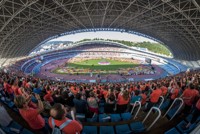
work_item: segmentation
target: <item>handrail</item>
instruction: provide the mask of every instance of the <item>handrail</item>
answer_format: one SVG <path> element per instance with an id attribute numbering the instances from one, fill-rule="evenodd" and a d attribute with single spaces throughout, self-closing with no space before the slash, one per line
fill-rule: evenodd
<path id="1" fill-rule="evenodd" d="M 141 108 L 141 102 L 139 101 L 134 102 L 136 103 L 131 103 L 132 107 L 133 105 L 131 112 L 131 116 L 133 112 L 133 111 L 135 108 L 135 107 L 139 105 L 139 108 L 138 109 L 134 117 L 134 119 L 135 119 Z M 136 105 L 137 103 L 138 105 Z"/>
<path id="2" fill-rule="evenodd" d="M 143 123 L 144 123 L 152 111 L 154 110 L 158 111 L 158 115 L 154 121 L 152 123 L 147 129 L 147 131 L 150 130 L 150 129 L 156 122 L 160 117 L 161 116 L 161 112 L 159 108 L 155 107 L 152 107 L 148 113 L 145 118 L 142 122 Z"/>
<path id="3" fill-rule="evenodd" d="M 160 108 L 162 105 L 164 101 L 164 97 L 162 96 L 160 96 L 161 100 L 161 102 L 158 107 L 160 110 Z"/>
<path id="4" fill-rule="evenodd" d="M 167 115 L 167 114 L 172 108 L 176 101 L 180 100 L 181 102 L 181 103 L 178 108 L 174 114 L 171 118 L 170 120 L 172 120 L 179 111 L 183 105 L 184 103 L 182 98 L 176 98 L 171 105 L 167 111 L 164 115 L 163 118 Z"/>

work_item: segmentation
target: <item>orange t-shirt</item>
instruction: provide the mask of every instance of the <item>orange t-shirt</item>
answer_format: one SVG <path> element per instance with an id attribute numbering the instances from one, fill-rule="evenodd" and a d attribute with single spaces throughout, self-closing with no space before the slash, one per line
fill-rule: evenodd
<path id="1" fill-rule="evenodd" d="M 103 94 L 104 98 L 106 98 L 108 94 L 108 91 L 107 90 L 103 90 Z"/>
<path id="2" fill-rule="evenodd" d="M 66 134 L 78 134 L 76 133 L 80 134 L 81 130 L 82 130 L 82 126 L 78 121 L 74 120 L 72 120 L 67 126 L 62 129 L 62 132 Z M 62 124 L 68 120 L 68 118 L 64 118 L 66 119 L 60 121 L 58 120 L 54 120 L 55 125 L 58 126 L 62 125 Z M 52 117 L 50 117 L 48 121 L 50 127 L 53 128 L 52 125 Z"/>
<path id="3" fill-rule="evenodd" d="M 159 98 L 162 94 L 162 93 L 161 89 L 157 89 L 153 91 L 150 96 L 150 101 L 153 103 L 157 103 L 159 99 Z"/>
<path id="4" fill-rule="evenodd" d="M 19 111 L 22 117 L 24 118 L 31 128 L 35 130 L 43 128 L 45 125 L 45 121 L 40 114 L 39 114 L 37 109 L 29 108 L 27 110 L 19 109 Z"/>
<path id="5" fill-rule="evenodd" d="M 118 96 L 118 99 L 117 104 L 119 105 L 123 105 L 128 104 L 128 103 L 130 99 L 130 96 L 126 101 L 120 93 Z"/>
<path id="6" fill-rule="evenodd" d="M 14 92 L 15 95 L 22 95 L 21 89 L 17 86 L 13 86 L 11 87 Z"/>
<path id="7" fill-rule="evenodd" d="M 43 98 L 44 100 L 50 102 L 50 103 L 54 101 L 52 96 L 51 93 L 47 93 Z"/>
<path id="8" fill-rule="evenodd" d="M 4 87 L 6 91 L 8 94 L 12 94 L 13 92 L 12 88 L 11 87 L 8 83 L 4 83 Z"/>
<path id="9" fill-rule="evenodd" d="M 141 105 L 144 105 L 146 102 L 147 97 L 146 94 L 141 94 L 142 100 L 141 101 Z"/>
<path id="10" fill-rule="evenodd" d="M 185 104 L 189 106 L 191 106 L 193 104 L 193 100 L 196 94 L 197 93 L 193 90 L 189 89 L 185 89 L 183 93 L 183 99 Z M 185 99 L 184 100 L 184 98 L 185 98 Z"/>
<path id="11" fill-rule="evenodd" d="M 168 90 L 166 86 L 162 86 L 161 88 L 162 92 L 162 95 L 165 96 L 167 94 Z"/>
<path id="12" fill-rule="evenodd" d="M 175 88 L 177 89 L 171 89 L 173 90 L 171 94 L 171 99 L 173 100 L 178 97 L 179 91 L 179 89 Z"/>

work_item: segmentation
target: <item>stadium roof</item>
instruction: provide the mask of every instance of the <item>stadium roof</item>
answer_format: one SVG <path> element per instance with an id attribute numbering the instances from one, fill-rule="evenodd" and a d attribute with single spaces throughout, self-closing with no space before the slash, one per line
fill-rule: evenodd
<path id="1" fill-rule="evenodd" d="M 1 58 L 24 56 L 28 55 L 33 48 L 43 41 L 48 38 L 68 31 L 72 31 L 81 29 L 100 28 L 119 28 L 136 31 L 153 37 L 165 43 L 172 51 L 174 58 L 186 60 L 196 60 L 200 59 L 200 0 L 0 0 L 0 54 Z"/>

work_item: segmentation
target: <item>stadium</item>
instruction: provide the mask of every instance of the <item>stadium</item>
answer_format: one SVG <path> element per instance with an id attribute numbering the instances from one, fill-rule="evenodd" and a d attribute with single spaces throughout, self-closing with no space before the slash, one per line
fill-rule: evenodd
<path id="1" fill-rule="evenodd" d="M 66 1 L 62 0 L 2 0 L 0 3 L 0 57 L 0 110 L 1 114 L 0 119 L 0 133 L 5 134 L 51 134 L 65 133 L 70 134 L 142 134 L 196 134 L 200 133 L 200 74 L 199 70 L 200 64 L 200 43 L 200 24 L 199 20 L 200 14 L 200 2 L 196 0 L 86 0 L 70 0 Z M 68 39 L 67 41 L 53 41 L 56 39 L 66 36 L 72 36 L 81 33 L 91 33 L 96 36 L 99 32 L 105 32 L 133 35 L 151 40 L 157 43 L 146 42 L 138 43 L 123 40 L 105 39 L 100 38 L 90 39 L 86 38 L 73 42 Z"/>

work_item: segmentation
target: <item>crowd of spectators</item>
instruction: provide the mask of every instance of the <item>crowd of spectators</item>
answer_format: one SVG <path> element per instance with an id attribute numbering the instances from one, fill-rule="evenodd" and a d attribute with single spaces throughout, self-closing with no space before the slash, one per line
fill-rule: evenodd
<path id="1" fill-rule="evenodd" d="M 54 125 L 59 126 L 67 121 L 70 123 L 61 130 L 66 133 L 80 133 L 82 129 L 82 126 L 80 122 L 72 118 L 74 114 L 70 114 L 71 110 L 75 115 L 78 113 L 82 113 L 92 117 L 99 114 L 99 103 L 103 101 L 105 102 L 105 114 L 118 113 L 122 113 L 130 110 L 132 104 L 139 100 L 144 107 L 147 104 L 143 111 L 148 111 L 153 106 L 159 102 L 159 97 L 162 96 L 166 99 L 169 99 L 171 104 L 175 98 L 181 97 L 184 101 L 184 105 L 183 114 L 187 114 L 194 110 L 192 121 L 184 127 L 187 129 L 191 124 L 195 122 L 200 113 L 200 98 L 199 94 L 200 88 L 200 72 L 198 71 L 185 72 L 180 74 L 152 81 L 144 82 L 115 83 L 74 83 L 60 82 L 49 80 L 45 80 L 28 76 L 19 76 L 9 71 L 2 70 L 0 73 L 0 82 L 7 97 L 14 101 L 21 115 L 33 130 L 36 130 L 45 133 L 49 133 L 48 127 L 45 123 L 44 116 L 49 118 L 48 124 L 52 129 Z"/>

